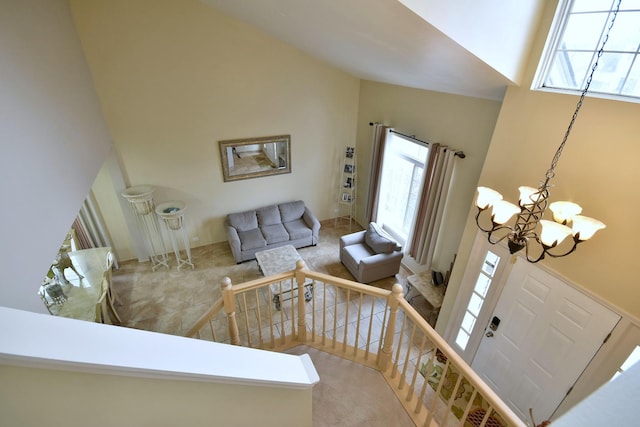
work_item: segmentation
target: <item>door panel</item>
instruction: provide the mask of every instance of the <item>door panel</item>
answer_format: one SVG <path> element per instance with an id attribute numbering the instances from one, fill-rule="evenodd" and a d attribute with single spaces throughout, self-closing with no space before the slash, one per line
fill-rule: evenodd
<path id="1" fill-rule="evenodd" d="M 518 259 L 508 276 L 505 286 L 493 314 L 501 320 L 495 332 L 487 328 L 472 363 L 473 368 L 523 420 L 529 420 L 529 408 L 534 408 L 535 419 L 546 419 L 550 417 L 618 321 L 619 316 L 581 292 L 534 265 Z"/>

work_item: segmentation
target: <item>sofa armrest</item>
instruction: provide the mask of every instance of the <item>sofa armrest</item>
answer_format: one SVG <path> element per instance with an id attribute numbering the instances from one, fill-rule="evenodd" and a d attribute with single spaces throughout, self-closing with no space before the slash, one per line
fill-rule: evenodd
<path id="1" fill-rule="evenodd" d="M 361 231 L 346 235 L 340 237 L 340 249 L 344 248 L 344 247 L 353 245 L 363 243 L 365 239 L 365 235 L 366 231 Z"/>
<path id="2" fill-rule="evenodd" d="M 241 242 L 237 230 L 233 227 L 226 223 L 225 224 L 225 230 L 228 241 L 233 255 L 236 262 L 241 262 Z"/>
<path id="3" fill-rule="evenodd" d="M 319 236 L 319 232 L 321 225 L 319 221 L 309 208 L 305 206 L 305 209 L 302 218 L 305 223 L 312 229 L 313 240 L 313 244 L 317 244 Z"/>

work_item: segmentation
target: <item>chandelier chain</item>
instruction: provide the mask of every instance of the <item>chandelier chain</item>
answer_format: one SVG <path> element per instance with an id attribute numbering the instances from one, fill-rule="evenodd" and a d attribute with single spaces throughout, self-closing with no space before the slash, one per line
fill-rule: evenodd
<path id="1" fill-rule="evenodd" d="M 613 12 L 613 16 L 608 27 L 600 48 L 597 53 L 595 62 L 593 64 L 585 85 L 577 104 L 571 120 L 565 133 L 563 139 L 554 156 L 550 167 L 545 176 L 546 180 L 543 186 L 547 186 L 549 180 L 555 176 L 555 169 L 563 150 L 578 114 L 582 106 L 585 97 L 591 84 L 592 80 L 600 59 L 604 52 L 604 48 L 608 40 L 610 32 L 616 19 L 622 0 L 618 0 L 616 8 Z"/>

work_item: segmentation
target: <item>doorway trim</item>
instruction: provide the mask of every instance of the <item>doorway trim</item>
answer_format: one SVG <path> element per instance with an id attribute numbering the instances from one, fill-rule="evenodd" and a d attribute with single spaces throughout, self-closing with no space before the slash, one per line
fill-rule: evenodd
<path id="1" fill-rule="evenodd" d="M 501 294 L 512 267 L 511 259 L 507 247 L 503 245 L 491 245 L 479 230 L 475 237 L 473 245 L 452 310 L 451 315 L 443 336 L 448 343 L 456 350 L 466 363 L 470 365 L 480 344 L 485 328 Z M 462 324 L 466 309 L 471 298 L 475 284 L 487 253 L 490 250 L 499 255 L 501 260 L 495 272 L 493 282 L 487 294 L 468 343 L 463 351 L 455 342 L 458 331 Z"/>
<path id="2" fill-rule="evenodd" d="M 488 242 L 485 235 L 478 229 L 452 310 L 444 332 L 443 337 L 464 359 L 470 366 L 480 343 L 485 329 L 496 306 L 517 255 L 510 255 L 506 246 L 502 244 L 493 245 Z M 636 345 L 640 345 L 640 319 L 614 305 L 549 268 L 540 263 L 539 268 L 607 308 L 620 316 L 620 320 L 614 328 L 608 341 L 601 346 L 576 382 L 571 392 L 560 404 L 553 415 L 555 419 L 607 382 L 613 375 L 630 352 Z M 460 348 L 454 343 L 479 272 L 487 250 L 509 256 L 507 263 L 501 263 L 503 270 L 497 272 L 491 288 L 483 306 L 464 354 L 460 352 Z"/>

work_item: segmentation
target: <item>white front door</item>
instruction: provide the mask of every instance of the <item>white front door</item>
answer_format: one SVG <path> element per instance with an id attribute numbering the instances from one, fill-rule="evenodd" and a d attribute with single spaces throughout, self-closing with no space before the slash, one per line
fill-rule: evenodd
<path id="1" fill-rule="evenodd" d="M 490 319 L 496 319 L 497 327 L 492 327 L 490 320 L 471 366 L 483 379 L 523 420 L 529 420 L 529 408 L 533 408 L 535 420 L 539 422 L 550 418 L 620 318 L 621 317 L 586 295 L 535 265 L 518 258 L 510 273 L 495 309 Z"/>

